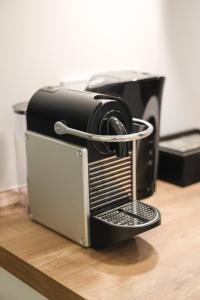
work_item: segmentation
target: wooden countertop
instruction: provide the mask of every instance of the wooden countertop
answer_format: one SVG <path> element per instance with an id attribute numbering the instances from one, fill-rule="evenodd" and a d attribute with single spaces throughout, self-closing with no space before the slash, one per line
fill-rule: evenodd
<path id="1" fill-rule="evenodd" d="M 36 223 L 32 222 L 22 208 L 15 204 L 0 209 L 0 265 L 38 291 L 49 299 L 60 300 L 68 299 L 123 300 L 156 300 L 160 299 L 169 300 L 173 299 L 182 300 L 200 300 L 200 183 L 184 188 L 177 187 L 163 182 L 158 182 L 156 195 L 145 201 L 159 208 L 162 214 L 162 225 L 131 240 L 102 251 L 96 251 L 92 249 L 85 249 Z"/>

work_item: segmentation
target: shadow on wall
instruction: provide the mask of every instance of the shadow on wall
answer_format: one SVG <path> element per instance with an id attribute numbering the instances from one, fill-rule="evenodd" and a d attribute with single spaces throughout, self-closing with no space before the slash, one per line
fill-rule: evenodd
<path id="1" fill-rule="evenodd" d="M 199 116 L 200 110 L 199 100 L 200 96 L 200 85 L 199 81 L 200 65 L 200 12 L 200 0 L 194 0 L 190 1 L 182 0 L 175 0 L 171 1 L 165 0 L 163 6 L 163 20 L 166 39 L 166 45 L 168 53 L 170 57 L 170 62 L 172 65 L 175 83 L 175 89 L 177 87 L 179 98 L 174 100 L 180 102 L 179 106 L 184 108 L 185 112 L 191 111 L 192 115 L 181 116 L 181 111 L 179 118 L 185 118 L 185 120 L 190 119 L 191 126 L 200 126 Z M 193 120 L 196 120 L 193 125 Z"/>
<path id="2" fill-rule="evenodd" d="M 7 140 L 5 134 L 5 133 L 0 132 L 0 189 L 1 191 L 1 186 L 2 186 L 1 182 L 4 180 L 7 166 L 7 158 L 6 160 L 7 154 L 6 146 L 7 144 Z"/>

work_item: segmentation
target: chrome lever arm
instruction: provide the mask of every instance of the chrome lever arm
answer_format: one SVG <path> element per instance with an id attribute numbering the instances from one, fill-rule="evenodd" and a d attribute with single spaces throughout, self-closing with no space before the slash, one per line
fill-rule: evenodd
<path id="1" fill-rule="evenodd" d="M 133 123 L 136 123 L 137 125 L 141 125 L 145 126 L 145 129 L 137 133 L 134 133 L 122 135 L 101 135 L 90 133 L 83 131 L 82 131 L 69 127 L 62 122 L 58 121 L 54 124 L 54 128 L 55 132 L 59 135 L 69 134 L 75 136 L 89 140 L 99 142 L 126 142 L 139 140 L 144 138 L 150 135 L 153 131 L 153 126 L 148 122 L 140 119 L 134 118 L 132 118 Z"/>

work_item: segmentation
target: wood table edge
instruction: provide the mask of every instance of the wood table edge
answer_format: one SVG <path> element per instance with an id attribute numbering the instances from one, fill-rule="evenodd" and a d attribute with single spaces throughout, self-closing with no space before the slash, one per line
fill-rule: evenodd
<path id="1" fill-rule="evenodd" d="M 24 261 L 6 249 L 0 246 L 0 266 L 13 275 L 27 284 L 35 290 L 50 300 L 81 300 L 86 299 L 81 296 L 68 288 L 42 272 L 38 269 Z"/>

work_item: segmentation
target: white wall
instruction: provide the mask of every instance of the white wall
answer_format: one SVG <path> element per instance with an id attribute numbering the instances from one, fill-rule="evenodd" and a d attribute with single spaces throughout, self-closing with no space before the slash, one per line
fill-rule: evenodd
<path id="1" fill-rule="evenodd" d="M 120 1 L 111 0 L 0 0 L 0 81 L 1 85 L 0 104 L 0 190 L 16 185 L 16 177 L 13 133 L 15 129 L 11 107 L 14 102 L 29 100 L 31 96 L 40 86 L 56 84 L 63 78 L 72 79 L 79 79 L 86 78 L 94 73 L 108 70 L 127 69 L 140 70 L 165 75 L 167 79 L 164 92 L 162 116 L 161 133 L 163 134 L 200 125 L 200 106 L 198 102 L 200 94 L 199 76 L 200 30 L 199 22 L 200 16 L 200 0 L 126 0 Z"/>
<path id="2" fill-rule="evenodd" d="M 0 266 L 0 299 L 3 300 L 20 300 L 24 299 L 31 300 L 46 300 L 48 299 L 37 292 L 29 286 L 2 268 Z"/>

